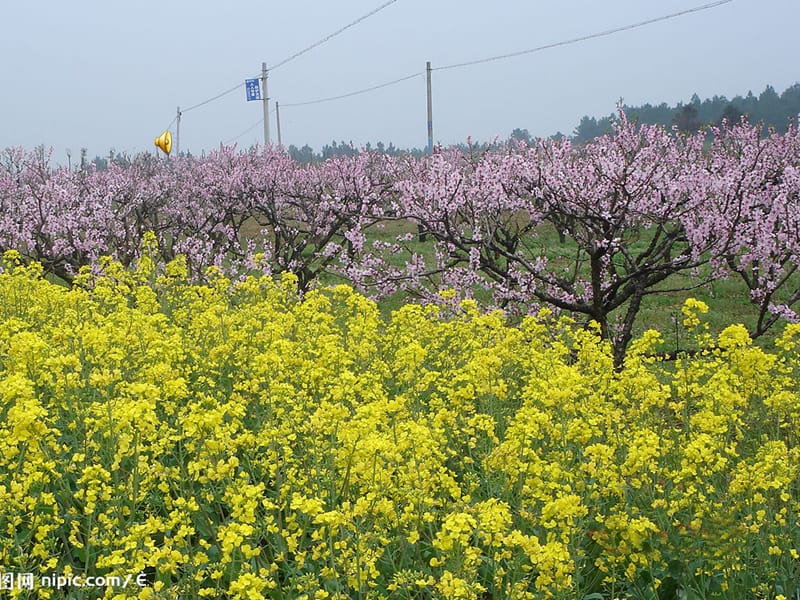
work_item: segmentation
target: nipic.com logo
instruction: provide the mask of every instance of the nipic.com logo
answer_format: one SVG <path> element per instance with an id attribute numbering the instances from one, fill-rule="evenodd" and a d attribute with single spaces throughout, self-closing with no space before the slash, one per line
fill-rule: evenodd
<path id="1" fill-rule="evenodd" d="M 30 572 L 21 573 L 0 571 L 0 591 L 7 590 L 32 590 L 44 588 L 58 589 L 73 588 L 102 588 L 125 589 L 132 585 L 140 587 L 145 587 L 149 585 L 147 574 L 143 572 L 136 575 L 130 574 L 123 576 L 112 575 L 102 576 L 66 575 L 53 573 L 37 576 Z"/>

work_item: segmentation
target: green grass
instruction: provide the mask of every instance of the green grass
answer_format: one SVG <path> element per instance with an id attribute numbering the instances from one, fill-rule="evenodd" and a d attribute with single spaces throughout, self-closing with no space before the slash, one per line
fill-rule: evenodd
<path id="1" fill-rule="evenodd" d="M 686 341 L 680 324 L 683 318 L 681 307 L 687 298 L 694 297 L 708 304 L 710 310 L 705 319 L 713 336 L 731 324 L 741 323 L 750 331 L 754 330 L 758 317 L 758 309 L 750 300 L 749 292 L 743 281 L 736 274 L 726 278 L 712 278 L 710 266 L 704 265 L 696 277 L 685 271 L 671 275 L 644 298 L 634 329 L 634 337 L 649 329 L 657 329 L 665 339 L 665 352 L 683 348 Z M 571 265 L 575 255 L 576 245 L 570 238 L 561 243 L 555 230 L 548 225 L 537 229 L 535 238 L 529 238 L 528 243 L 532 253 L 543 253 L 554 267 L 561 268 Z M 368 234 L 368 244 L 377 240 L 392 243 L 398 235 L 417 231 L 415 224 L 402 221 L 387 221 L 378 228 L 372 228 Z M 401 293 L 397 293 L 378 302 L 382 313 L 386 318 L 404 303 L 416 300 Z M 410 251 L 418 253 L 429 259 L 434 259 L 434 242 L 430 236 L 424 244 L 416 238 L 406 245 Z M 775 336 L 782 330 L 784 322 L 780 321 L 756 341 L 763 349 L 773 349 Z M 394 266 L 403 266 L 411 254 L 404 252 L 390 257 L 389 262 Z M 645 234 L 630 247 L 634 253 L 644 250 L 649 240 Z M 492 302 L 485 290 L 473 290 L 476 299 L 486 305 Z M 321 280 L 322 284 L 341 283 L 341 279 L 328 276 Z M 789 283 L 800 287 L 800 276 L 794 276 Z M 617 312 L 622 315 L 623 306 Z"/>
<path id="2" fill-rule="evenodd" d="M 635 337 L 648 329 L 657 329 L 665 339 L 664 350 L 668 352 L 684 347 L 681 306 L 687 298 L 694 297 L 708 304 L 710 309 L 706 317 L 712 335 L 717 334 L 732 323 L 741 323 L 750 331 L 754 330 L 758 318 L 757 307 L 751 303 L 748 291 L 743 281 L 736 275 L 723 279 L 709 278 L 710 269 L 706 266 L 701 269 L 700 278 L 695 278 L 687 273 L 675 273 L 644 298 L 633 332 Z M 563 243 L 551 225 L 538 227 L 535 236 L 527 237 L 528 253 L 532 256 L 544 255 L 553 266 L 558 269 L 572 266 L 577 246 L 569 237 Z M 367 230 L 367 246 L 377 240 L 389 243 L 395 242 L 398 235 L 417 232 L 416 224 L 403 220 L 386 220 Z M 429 264 L 435 261 L 435 242 L 430 235 L 425 243 L 415 236 L 412 241 L 405 243 L 407 251 L 387 256 L 389 264 L 395 267 L 403 267 L 413 253 L 421 254 Z M 381 314 L 386 320 L 405 303 L 420 300 L 401 291 L 378 301 Z M 780 321 L 756 341 L 766 350 L 774 348 L 774 340 L 784 324 Z M 323 286 L 347 283 L 341 276 L 324 271 L 316 284 Z M 253 220 L 242 227 L 242 239 L 259 237 L 261 228 Z M 474 297 L 485 307 L 493 303 L 490 294 L 483 288 L 473 290 Z M 644 250 L 648 240 L 646 234 L 630 245 L 634 253 Z M 48 275 L 48 279 L 61 285 L 69 285 L 55 275 Z M 789 283 L 796 287 L 800 286 L 800 275 L 796 275 Z M 576 315 L 578 321 L 584 321 L 586 316 Z M 616 312 L 623 315 L 624 306 Z"/>

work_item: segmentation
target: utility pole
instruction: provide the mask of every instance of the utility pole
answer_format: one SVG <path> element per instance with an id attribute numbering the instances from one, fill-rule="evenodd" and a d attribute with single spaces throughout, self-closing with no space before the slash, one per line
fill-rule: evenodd
<path id="1" fill-rule="evenodd" d="M 426 65 L 427 102 L 427 134 L 428 138 L 427 149 L 427 153 L 431 156 L 433 149 L 433 131 L 432 108 L 431 72 L 431 62 L 427 60 Z M 424 226 L 420 223 L 418 223 L 418 238 L 420 242 L 425 242 L 427 238 L 427 232 Z"/>
<path id="2" fill-rule="evenodd" d="M 176 154 L 179 158 L 180 154 L 180 131 L 181 113 L 179 105 L 177 108 L 177 114 L 176 137 Z"/>
<path id="3" fill-rule="evenodd" d="M 267 83 L 268 74 L 266 62 L 262 62 L 262 74 L 261 78 L 262 90 L 264 133 L 264 143 L 267 148 L 270 144 L 269 121 L 269 110 L 268 103 L 269 101 Z"/>
<path id="4" fill-rule="evenodd" d="M 277 101 L 275 102 L 276 110 L 277 133 L 278 141 L 278 146 L 280 147 L 282 146 L 281 131 L 280 121 L 279 106 L 279 102 Z"/>
<path id="5" fill-rule="evenodd" d="M 427 131 L 428 139 L 427 150 L 428 154 L 432 154 L 433 146 L 433 131 L 432 108 L 431 72 L 431 62 L 427 60 L 426 67 L 427 93 Z"/>

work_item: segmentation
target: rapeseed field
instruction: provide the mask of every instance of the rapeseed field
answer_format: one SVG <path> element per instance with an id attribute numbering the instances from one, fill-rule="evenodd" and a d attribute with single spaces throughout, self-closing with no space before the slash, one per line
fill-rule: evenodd
<path id="1" fill-rule="evenodd" d="M 37 264 L 24 265 L 8 251 L 0 275 L 0 573 L 8 598 L 298 598 L 513 599 L 576 598 L 795 598 L 800 577 L 800 445 L 800 325 L 788 325 L 770 353 L 753 345 L 743 327 L 733 324 L 714 338 L 706 332 L 703 302 L 688 300 L 682 311 L 693 349 L 672 361 L 660 360 L 660 333 L 650 330 L 632 344 L 623 368 L 615 370 L 610 349 L 595 331 L 543 310 L 512 327 L 499 312 L 484 313 L 469 301 L 443 306 L 407 304 L 383 321 L 375 304 L 344 285 L 310 291 L 300 298 L 294 277 L 249 277 L 235 283 L 212 271 L 206 284 L 191 283 L 182 259 L 161 267 L 146 255 L 132 271 L 109 260 L 81 272 L 70 289 L 48 282 Z M 29 586 L 8 585 L 19 574 L 34 574 Z M 90 576 L 108 586 L 84 586 Z M 69 582 L 52 586 L 51 573 Z"/>

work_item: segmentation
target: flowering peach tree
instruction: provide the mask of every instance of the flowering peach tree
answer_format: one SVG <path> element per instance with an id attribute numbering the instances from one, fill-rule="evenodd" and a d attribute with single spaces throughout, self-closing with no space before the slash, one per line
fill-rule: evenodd
<path id="1" fill-rule="evenodd" d="M 182 254 L 192 275 L 201 280 L 210 265 L 232 275 L 294 273 L 303 292 L 324 276 L 343 277 L 374 297 L 401 293 L 439 302 L 441 289 L 452 288 L 462 297 L 475 297 L 515 314 L 528 314 L 542 304 L 596 322 L 614 347 L 616 364 L 621 364 L 644 299 L 653 294 L 701 286 L 720 277 L 741 277 L 759 314 L 752 335 L 759 336 L 780 319 L 795 320 L 800 291 L 796 276 L 800 230 L 798 207 L 800 139 L 796 128 L 763 136 L 760 128 L 742 121 L 689 136 L 661 127 L 638 125 L 621 112 L 612 132 L 582 145 L 565 140 L 540 140 L 531 145 L 509 143 L 481 151 L 439 150 L 418 160 L 366 152 L 302 166 L 280 150 L 222 148 L 206 156 L 161 160 L 145 155 L 103 171 L 51 168 L 44 153 L 7 149 L 0 163 L 0 247 L 41 263 L 46 271 L 70 282 L 79 268 L 108 254 L 128 266 L 137 258 L 144 232 L 155 232 L 162 261 Z M 379 229 L 393 222 L 404 232 L 393 238 Z M 431 242 L 420 245 L 417 230 Z"/>

